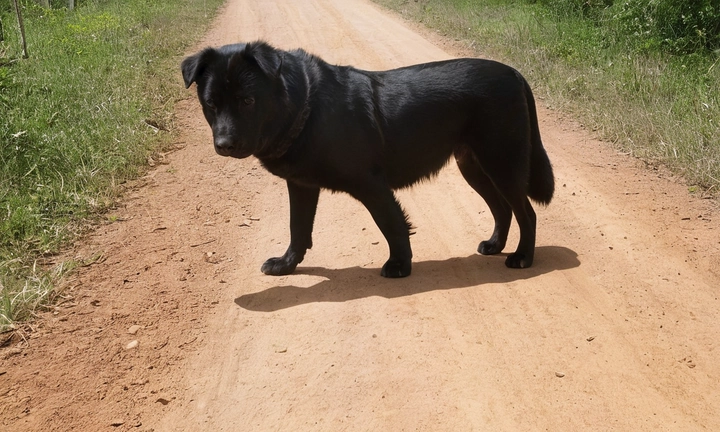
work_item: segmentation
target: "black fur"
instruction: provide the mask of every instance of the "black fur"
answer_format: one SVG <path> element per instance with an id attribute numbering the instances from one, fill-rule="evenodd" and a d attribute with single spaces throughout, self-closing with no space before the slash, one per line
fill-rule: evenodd
<path id="1" fill-rule="evenodd" d="M 536 215 L 528 199 L 548 205 L 554 193 L 554 180 L 552 168 L 540 138 L 534 100 L 529 85 L 515 69 L 497 62 L 479 59 L 460 59 L 422 64 L 381 72 L 371 72 L 344 66 L 334 66 L 302 50 L 280 51 L 261 41 L 206 49 L 184 60 L 181 67 L 187 88 L 195 81 L 199 99 L 213 134 L 217 154 L 239 158 L 255 155 L 270 172 L 286 180 L 290 199 L 291 242 L 284 256 L 266 260 L 261 271 L 274 276 L 292 273 L 312 244 L 312 229 L 320 189 L 347 192 L 365 205 L 389 244 L 390 257 L 381 270 L 384 277 L 402 277 L 410 274 L 412 256 L 407 218 L 392 190 L 407 187 L 437 174 L 453 154 L 467 182 L 485 199 L 496 221 L 491 239 L 481 242 L 477 250 L 483 254 L 496 254 L 504 249 L 513 213 L 520 227 L 520 240 L 516 252 L 506 258 L 507 267 L 524 268 L 532 265 L 535 246 Z"/>

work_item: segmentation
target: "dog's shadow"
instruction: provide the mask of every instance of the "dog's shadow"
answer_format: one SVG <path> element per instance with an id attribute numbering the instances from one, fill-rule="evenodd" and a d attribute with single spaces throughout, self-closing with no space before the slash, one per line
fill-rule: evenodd
<path id="1" fill-rule="evenodd" d="M 295 273 L 320 276 L 326 279 L 310 287 L 286 286 L 276 286 L 259 292 L 242 295 L 234 300 L 237 305 L 248 310 L 262 312 L 276 311 L 308 303 L 325 302 L 342 302 L 375 296 L 394 298 L 439 290 L 448 290 L 492 283 L 504 283 L 532 278 L 550 272 L 578 267 L 580 263 L 575 252 L 563 247 L 546 246 L 537 248 L 535 263 L 531 268 L 519 270 L 505 268 L 504 263 L 505 254 L 492 257 L 476 255 L 439 261 L 426 261 L 414 263 L 412 276 L 401 279 L 389 279 L 381 277 L 378 270 L 356 267 L 340 269 L 329 269 L 313 267 L 299 267 Z"/>

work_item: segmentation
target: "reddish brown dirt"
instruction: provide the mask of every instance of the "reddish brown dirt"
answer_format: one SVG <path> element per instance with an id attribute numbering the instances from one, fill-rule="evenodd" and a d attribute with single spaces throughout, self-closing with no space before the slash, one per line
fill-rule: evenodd
<path id="1" fill-rule="evenodd" d="M 448 430 L 586 430 L 661 431 L 720 430 L 720 231 L 720 215 L 712 201 L 689 195 L 682 183 L 616 152 L 555 112 L 541 111 L 542 136 L 556 171 L 558 190 L 552 205 L 538 209 L 538 248 L 534 268 L 520 271 L 504 268 L 504 257 L 483 257 L 474 253 L 478 241 L 489 235 L 492 225 L 488 209 L 451 165 L 434 181 L 398 194 L 418 231 L 412 240 L 415 256 L 414 275 L 402 280 L 387 280 L 378 275 L 387 253 L 385 242 L 364 208 L 343 194 L 322 194 L 316 225 L 315 245 L 294 275 L 276 278 L 262 275 L 258 269 L 265 258 L 282 253 L 289 238 L 287 198 L 283 182 L 266 173 L 254 159 L 234 160 L 214 155 L 211 137 L 191 90 L 177 108 L 178 148 L 127 193 L 108 224 L 99 227 L 70 254 L 85 258 L 101 254 L 99 262 L 82 269 L 67 283 L 70 299 L 39 320 L 28 339 L 0 349 L 0 429 L 10 431 L 86 430 L 201 431 L 274 430 Z M 202 46 L 264 38 L 285 49 L 301 46 L 332 61 L 376 70 L 450 57 L 447 53 L 402 22 L 363 0 L 230 0 Z"/>

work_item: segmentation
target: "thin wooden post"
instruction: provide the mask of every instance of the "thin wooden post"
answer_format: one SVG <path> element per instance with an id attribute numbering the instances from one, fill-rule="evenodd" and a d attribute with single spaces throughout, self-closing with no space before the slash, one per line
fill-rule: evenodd
<path id="1" fill-rule="evenodd" d="M 47 9 L 51 8 L 50 7 L 50 5 L 49 0 L 38 0 L 39 5 Z"/>
<path id="2" fill-rule="evenodd" d="M 16 12 L 17 17 L 21 35 L 22 51 L 22 57 L 26 59 L 28 58 L 27 48 L 25 34 L 24 25 L 20 8 L 17 0 L 13 0 L 14 5 Z"/>
<path id="3" fill-rule="evenodd" d="M 69 4 L 68 3 L 68 8 L 69 10 L 73 10 L 74 9 L 74 5 L 75 1 L 73 0 L 68 0 Z"/>

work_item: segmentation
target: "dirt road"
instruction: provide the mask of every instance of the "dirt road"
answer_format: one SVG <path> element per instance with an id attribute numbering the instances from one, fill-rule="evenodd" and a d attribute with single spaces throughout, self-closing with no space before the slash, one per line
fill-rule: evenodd
<path id="1" fill-rule="evenodd" d="M 41 319 L 29 336 L 0 349 L 0 430 L 311 431 L 568 431 L 572 430 L 663 431 L 720 430 L 720 215 L 711 201 L 689 196 L 685 186 L 614 151 L 555 112 L 541 111 L 541 132 L 557 175 L 557 194 L 551 206 L 538 209 L 538 247 L 534 268 L 519 271 L 504 268 L 504 256 L 486 257 L 473 253 L 479 241 L 491 234 L 492 222 L 488 209 L 451 165 L 437 180 L 398 194 L 416 227 L 413 276 L 397 281 L 378 276 L 387 254 L 385 242 L 365 209 L 346 195 L 321 194 L 313 248 L 294 275 L 276 278 L 259 273 L 261 262 L 284 251 L 289 239 L 287 198 L 284 183 L 265 172 L 254 159 L 232 160 L 214 155 L 210 135 L 192 91 L 178 109 L 179 149 L 156 161 L 157 167 L 131 188 L 107 222 L 69 254 L 85 258 L 101 256 L 68 283 L 68 300 Z M 377 70 L 453 56 L 459 48 L 435 36 L 422 37 L 399 20 L 364 0 L 230 0 L 202 46 L 263 38 L 284 49 L 301 46 L 333 62 Z M 514 226 L 509 244 L 514 245 L 518 234 Z"/>

